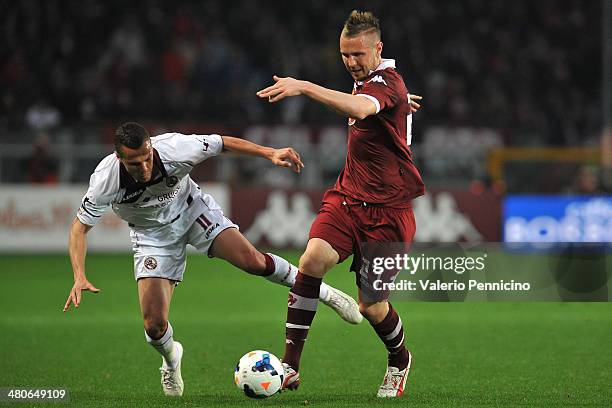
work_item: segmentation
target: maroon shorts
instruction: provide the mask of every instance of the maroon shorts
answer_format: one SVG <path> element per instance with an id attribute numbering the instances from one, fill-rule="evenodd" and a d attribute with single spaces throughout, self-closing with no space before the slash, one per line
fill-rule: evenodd
<path id="1" fill-rule="evenodd" d="M 373 205 L 349 198 L 334 190 L 330 190 L 325 193 L 320 210 L 311 227 L 309 237 L 322 239 L 329 243 L 340 255 L 339 264 L 351 255 L 355 255 L 350 270 L 358 273 L 362 264 L 362 243 L 393 243 L 398 242 L 411 243 L 416 230 L 415 220 L 412 207 L 404 208 L 391 208 L 378 205 Z"/>

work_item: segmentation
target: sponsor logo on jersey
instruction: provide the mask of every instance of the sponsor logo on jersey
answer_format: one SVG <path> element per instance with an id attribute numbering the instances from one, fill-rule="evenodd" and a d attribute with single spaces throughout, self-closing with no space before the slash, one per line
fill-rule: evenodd
<path id="1" fill-rule="evenodd" d="M 174 176 L 169 176 L 171 177 L 166 178 L 166 185 L 167 187 L 171 187 L 175 186 L 178 182 L 178 177 Z"/>
<path id="2" fill-rule="evenodd" d="M 120 200 L 119 204 L 129 203 L 132 203 L 138 200 L 139 197 L 144 193 L 146 189 L 144 188 L 143 188 L 131 191 L 130 190 L 126 190 L 125 194 L 121 201 Z"/>
<path id="3" fill-rule="evenodd" d="M 157 196 L 158 201 L 161 202 L 167 200 L 171 200 L 175 198 L 178 194 L 180 190 L 180 188 L 178 188 L 169 193 L 167 193 Z"/>
<path id="4" fill-rule="evenodd" d="M 144 261 L 144 264 L 145 268 L 151 270 L 156 269 L 157 265 L 157 262 L 155 258 L 151 257 L 147 257 Z"/>
<path id="5" fill-rule="evenodd" d="M 355 124 L 356 123 L 356 119 L 352 118 L 349 118 L 348 121 L 348 125 L 351 126 Z"/>
<path id="6" fill-rule="evenodd" d="M 384 83 L 385 86 L 387 86 L 387 84 L 385 80 L 379 75 L 377 75 L 375 76 L 366 82 L 366 83 L 375 82 Z"/>

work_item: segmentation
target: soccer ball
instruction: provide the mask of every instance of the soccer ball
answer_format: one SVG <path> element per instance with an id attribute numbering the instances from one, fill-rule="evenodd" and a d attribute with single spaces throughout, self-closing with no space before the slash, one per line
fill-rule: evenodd
<path id="1" fill-rule="evenodd" d="M 235 383 L 249 398 L 266 398 L 271 396 L 280 391 L 284 377 L 284 371 L 281 361 L 273 354 L 266 351 L 256 350 L 246 354 L 241 358 L 236 366 L 235 373 Z"/>

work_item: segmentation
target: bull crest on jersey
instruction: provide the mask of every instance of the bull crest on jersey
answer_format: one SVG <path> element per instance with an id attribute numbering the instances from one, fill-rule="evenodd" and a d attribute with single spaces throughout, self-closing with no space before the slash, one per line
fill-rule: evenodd
<path id="1" fill-rule="evenodd" d="M 288 304 L 289 306 L 293 306 L 297 301 L 297 298 L 293 296 L 294 295 L 290 292 L 289 291 L 288 300 Z"/>

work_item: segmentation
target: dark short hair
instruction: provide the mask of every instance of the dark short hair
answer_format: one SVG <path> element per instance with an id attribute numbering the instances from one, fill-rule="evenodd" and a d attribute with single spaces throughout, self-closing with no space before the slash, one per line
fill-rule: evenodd
<path id="1" fill-rule="evenodd" d="M 381 34 L 380 29 L 379 20 L 372 12 L 366 11 L 353 10 L 345 22 L 343 29 L 343 34 L 349 37 L 353 37 L 366 32 L 373 32 L 377 34 L 379 38 Z"/>
<path id="2" fill-rule="evenodd" d="M 135 122 L 128 122 L 121 125 L 116 129 L 114 137 L 114 144 L 116 152 L 121 153 L 120 146 L 125 146 L 132 149 L 137 149 L 141 147 L 146 140 L 150 139 L 150 136 L 147 130 L 141 125 Z"/>

